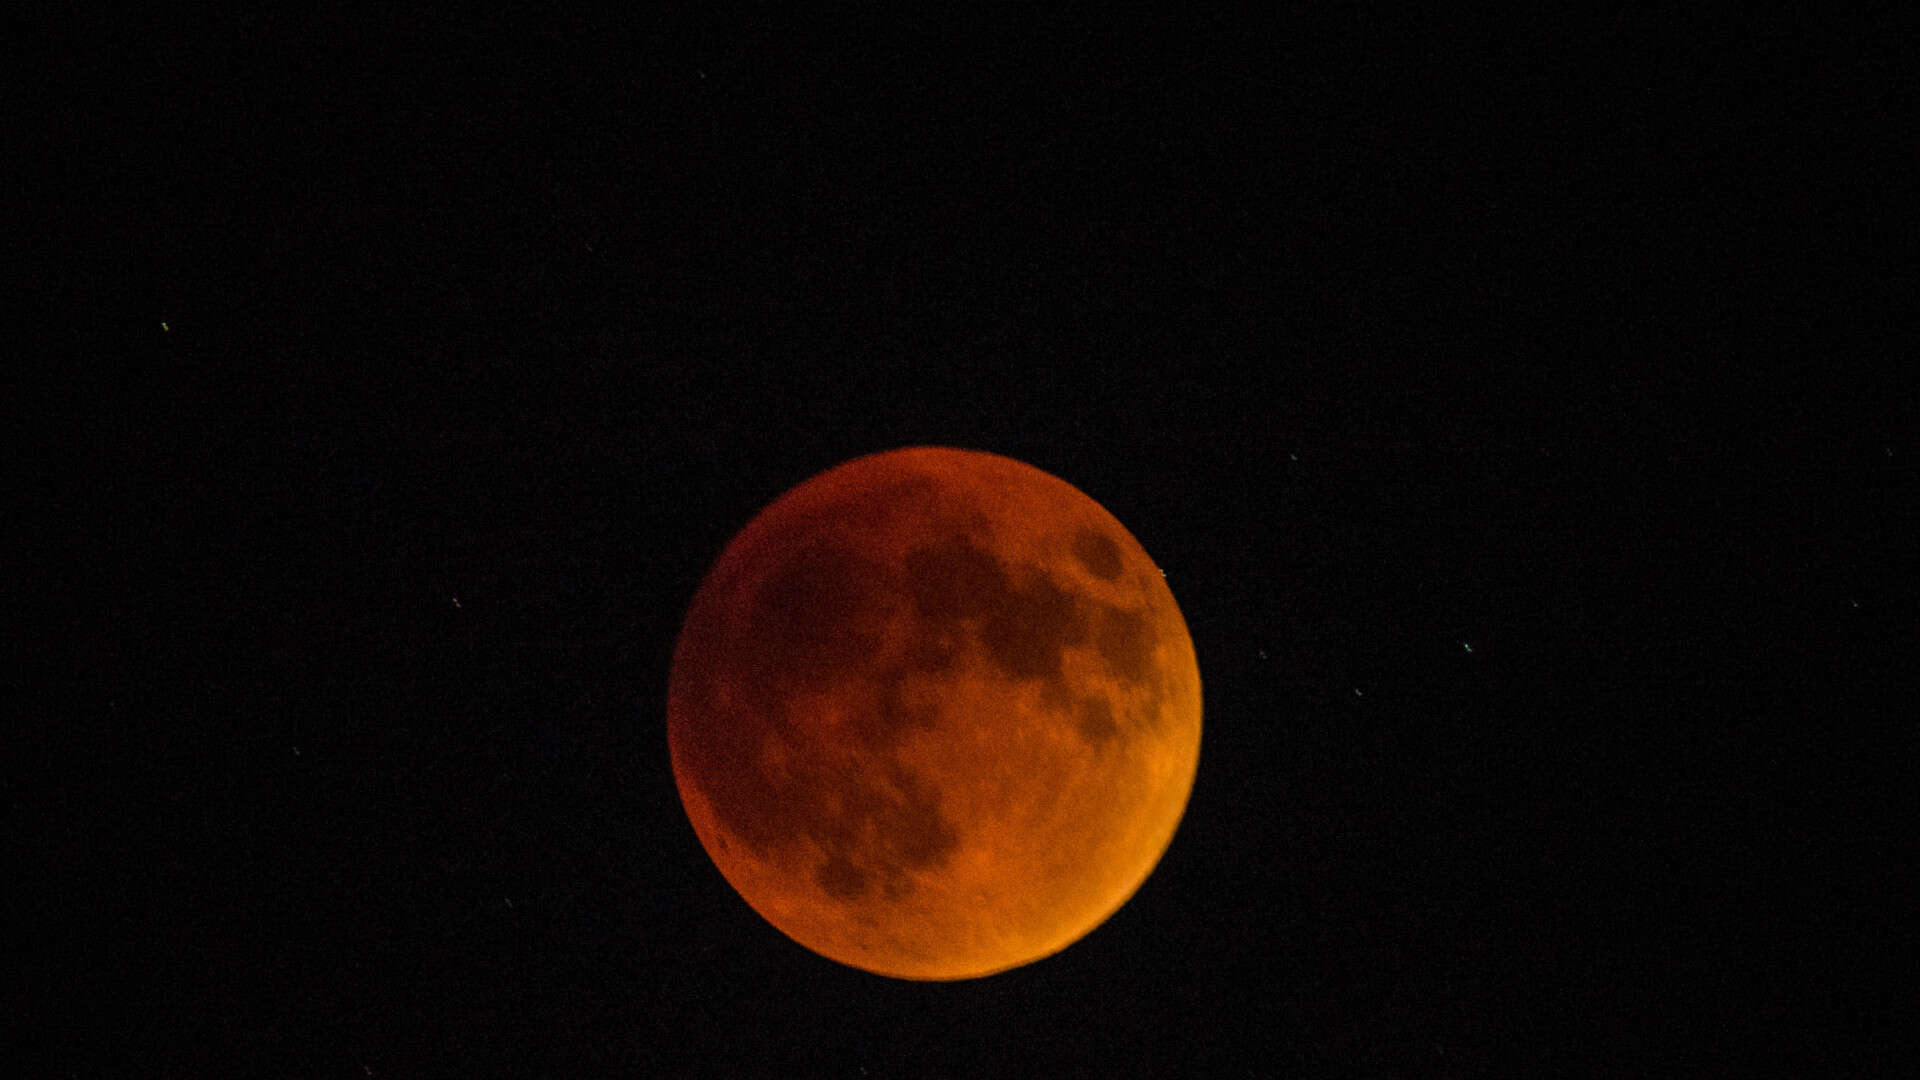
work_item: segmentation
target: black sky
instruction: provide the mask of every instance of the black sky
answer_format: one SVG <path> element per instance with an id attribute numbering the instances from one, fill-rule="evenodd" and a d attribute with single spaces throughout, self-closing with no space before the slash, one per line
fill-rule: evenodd
<path id="1" fill-rule="evenodd" d="M 92 23 L 8 15 L 23 103 L 12 258 L 32 314 L 16 406 L 21 684 L 7 785 L 12 909 L 27 959 L 14 1016 L 39 1075 L 1367 1075 L 1899 1073 L 1914 1001 L 1912 783 L 1916 470 L 1910 142 L 1891 26 L 1553 19 L 1504 26 L 1291 14 L 1242 23 L 1196 9 L 1152 23 L 994 11 L 936 21 L 843 4 L 830 15 L 659 16 L 644 4 L 619 16 L 183 16 Z M 903 984 L 835 966 L 786 941 L 728 890 L 681 814 L 666 761 L 662 698 L 678 617 L 725 540 L 780 491 L 850 456 L 915 443 L 990 449 L 1052 471 L 1103 502 L 1162 564 L 1194 634 L 1206 688 L 1205 743 L 1191 807 L 1158 873 L 1111 922 L 1055 959 L 976 983 Z"/>

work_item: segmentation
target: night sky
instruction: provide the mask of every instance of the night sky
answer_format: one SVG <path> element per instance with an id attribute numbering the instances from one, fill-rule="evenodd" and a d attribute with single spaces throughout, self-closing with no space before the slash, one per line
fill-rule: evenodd
<path id="1" fill-rule="evenodd" d="M 1911 792 L 1916 770 L 1916 407 L 1911 118 L 1893 91 L 1903 52 L 1892 26 L 1560 17 L 1508 25 L 1290 13 L 1242 23 L 1197 6 L 1154 22 L 993 10 L 931 20 L 855 3 L 820 16 L 516 15 L 158 15 L 141 22 L 7 16 L 13 108 L 10 261 L 28 364 L 9 366 L 13 645 L 5 778 L 11 1021 L 35 1076 L 1303 1075 L 1904 1075 L 1916 1000 Z M 699 846 L 674 792 L 663 727 L 667 664 L 686 604 L 726 540 L 781 491 L 851 456 L 917 443 L 993 450 L 1057 474 L 1103 503 L 1161 564 L 1194 636 L 1206 693 L 1201 766 L 1185 820 L 1157 872 L 1112 920 L 1057 957 L 982 981 L 902 983 L 835 965 L 788 941 L 734 895 Z"/>

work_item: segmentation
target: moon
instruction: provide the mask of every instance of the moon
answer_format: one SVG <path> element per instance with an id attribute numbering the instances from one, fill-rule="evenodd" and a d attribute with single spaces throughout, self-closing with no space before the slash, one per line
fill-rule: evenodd
<path id="1" fill-rule="evenodd" d="M 727 546 L 696 592 L 674 650 L 668 685 L 668 741 L 677 788 L 696 835 L 724 877 L 755 911 L 797 943 L 834 961 L 897 979 L 950 980 L 986 976 L 1050 956 L 1088 934 L 1135 894 L 1170 844 L 1194 783 L 1200 746 L 1201 686 L 1192 639 L 1162 573 L 1126 528 L 1094 500 L 1058 477 L 1004 456 L 955 448 L 910 447 L 853 459 L 799 484 L 760 512 Z"/>

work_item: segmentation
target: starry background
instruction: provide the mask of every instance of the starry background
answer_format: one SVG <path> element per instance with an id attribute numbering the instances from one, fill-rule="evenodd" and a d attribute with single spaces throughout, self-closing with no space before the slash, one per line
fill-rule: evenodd
<path id="1" fill-rule="evenodd" d="M 1908 116 L 1890 26 L 1560 17 L 1489 25 L 1288 12 L 1254 23 L 1197 10 L 1137 23 L 1015 8 L 928 19 L 853 3 L 813 14 L 186 15 L 131 22 L 7 15 L 29 126 L 16 133 L 13 258 L 33 313 L 10 396 L 22 571 L 9 584 L 21 664 L 6 774 L 9 922 L 23 946 L 9 1010 L 34 1075 L 1484 1075 L 1487 1071 L 1899 1074 L 1914 1000 L 1914 851 L 1896 791 L 1914 776 L 1916 447 Z M 821 961 L 758 920 L 708 863 L 679 807 L 667 763 L 662 699 L 678 617 L 725 540 L 780 491 L 850 456 L 914 443 L 978 447 L 1039 465 L 1101 500 L 1163 565 L 1195 638 L 1207 694 L 1202 766 L 1184 824 L 1156 874 L 1108 924 L 1054 959 L 975 983 L 895 983 Z"/>

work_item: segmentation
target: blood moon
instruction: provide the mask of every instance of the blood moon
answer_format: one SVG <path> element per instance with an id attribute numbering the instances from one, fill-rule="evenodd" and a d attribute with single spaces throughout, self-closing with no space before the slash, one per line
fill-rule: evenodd
<path id="1" fill-rule="evenodd" d="M 667 727 L 677 789 L 700 840 L 723 874 L 754 909 L 793 940 L 833 960 L 887 976 L 930 980 L 978 977 L 1028 963 L 1063 949 L 1099 925 L 1137 890 L 1168 846 L 1191 792 L 1200 745 L 1201 689 L 1192 641 L 1162 574 L 1128 531 L 1094 500 L 1055 476 L 1006 457 L 958 449 L 917 447 L 859 457 L 804 482 L 769 505 L 731 541 L 697 591 L 672 656 Z"/>

